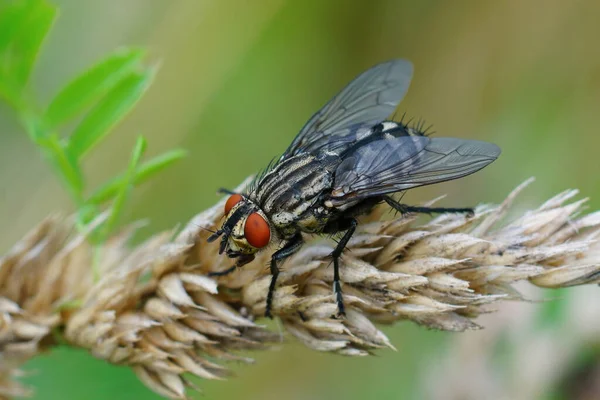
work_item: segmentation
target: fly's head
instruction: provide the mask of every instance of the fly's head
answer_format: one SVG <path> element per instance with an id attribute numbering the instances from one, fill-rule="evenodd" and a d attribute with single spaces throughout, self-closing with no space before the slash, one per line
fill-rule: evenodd
<path id="1" fill-rule="evenodd" d="M 254 258 L 256 253 L 269 244 L 271 237 L 271 229 L 266 216 L 258 206 L 246 197 L 239 194 L 232 194 L 226 202 L 224 211 L 225 215 L 225 220 L 222 226 L 219 230 L 209 237 L 208 241 L 212 242 L 221 236 L 220 243 L 219 254 L 225 253 L 231 258 L 236 258 L 238 267 L 251 262 Z"/>

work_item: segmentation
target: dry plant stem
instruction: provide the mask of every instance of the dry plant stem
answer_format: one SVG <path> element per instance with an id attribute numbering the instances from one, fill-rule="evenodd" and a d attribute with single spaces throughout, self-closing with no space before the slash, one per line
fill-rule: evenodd
<path id="1" fill-rule="evenodd" d="M 279 337 L 254 321 L 264 314 L 266 292 L 270 281 L 267 263 L 274 248 L 262 252 L 255 261 L 229 275 L 213 280 L 205 274 L 229 268 L 231 260 L 218 254 L 218 245 L 206 243 L 206 239 L 222 218 L 223 202 L 196 216 L 176 237 L 173 232 L 164 232 L 131 249 L 127 244 L 133 228 L 112 238 L 100 252 L 101 281 L 92 284 L 92 249 L 82 233 L 74 233 L 71 220 L 47 219 L 0 261 L 0 347 L 1 365 L 0 395 L 7 397 L 27 395 L 27 390 L 12 379 L 19 365 L 51 344 L 50 330 L 59 329 L 70 345 L 88 349 L 94 356 L 115 364 L 130 366 L 147 386 L 166 398 L 185 398 L 190 375 L 208 379 L 222 379 L 228 375 L 222 361 L 232 360 L 253 361 L 236 352 L 243 349 L 263 349 Z M 383 206 L 362 220 L 342 259 L 341 274 L 347 319 L 335 319 L 336 303 L 331 291 L 333 274 L 328 257 L 334 247 L 329 240 L 314 240 L 284 264 L 273 303 L 273 313 L 282 320 L 286 330 L 311 349 L 355 356 L 369 355 L 373 350 L 393 346 L 376 325 L 410 320 L 430 328 L 457 331 L 480 328 L 474 318 L 490 311 L 500 300 L 525 300 L 513 284 L 524 279 L 539 287 L 554 288 L 600 282 L 600 247 L 596 239 L 600 232 L 600 212 L 579 216 L 586 200 L 572 201 L 577 192 L 569 190 L 505 223 L 499 224 L 526 183 L 518 187 L 500 206 L 479 206 L 472 218 L 448 213 L 419 224 L 416 216 L 406 215 L 390 220 L 379 220 L 388 209 Z M 80 300 L 76 308 L 61 310 L 60 305 L 73 300 Z"/>

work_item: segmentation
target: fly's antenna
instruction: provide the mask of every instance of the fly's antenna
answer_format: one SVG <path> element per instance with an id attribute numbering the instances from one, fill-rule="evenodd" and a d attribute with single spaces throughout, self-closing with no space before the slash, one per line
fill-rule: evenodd
<path id="1" fill-rule="evenodd" d="M 230 234 L 230 232 L 227 232 L 221 239 L 221 241 L 219 249 L 219 254 L 223 254 L 224 250 L 225 251 Z"/>
<path id="2" fill-rule="evenodd" d="M 212 243 L 222 235 L 224 234 L 224 235 L 221 239 L 221 241 L 219 249 L 219 254 L 223 253 L 226 247 L 228 239 L 230 235 L 230 231 L 229 231 L 225 229 L 220 229 L 213 233 L 207 240 L 207 242 Z"/>
<path id="3" fill-rule="evenodd" d="M 221 236 L 221 241 L 219 250 L 219 254 L 221 254 L 225 251 L 227 244 L 229 238 L 233 229 L 233 228 L 242 217 L 246 210 L 246 207 L 238 207 L 234 212 L 226 221 L 221 229 L 220 229 L 208 238 L 208 242 L 212 242 Z"/>
<path id="4" fill-rule="evenodd" d="M 217 238 L 221 236 L 224 232 L 222 229 L 220 229 L 216 231 L 206 240 L 210 243 L 214 242 Z M 200 227 L 203 229 L 210 231 L 210 230 Z"/>
<path id="5" fill-rule="evenodd" d="M 199 228 L 205 231 L 213 234 L 217 234 L 218 231 L 216 231 L 212 229 L 207 228 L 198 224 L 193 224 L 195 225 Z M 211 240 L 214 241 L 214 240 L 215 239 Z M 212 235 L 210 236 L 212 237 Z M 209 238 L 210 240 L 210 237 Z"/>

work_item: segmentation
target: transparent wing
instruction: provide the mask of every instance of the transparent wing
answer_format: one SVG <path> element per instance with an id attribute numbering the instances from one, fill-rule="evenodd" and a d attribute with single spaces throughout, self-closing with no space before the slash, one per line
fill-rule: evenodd
<path id="1" fill-rule="evenodd" d="M 360 147 L 340 164 L 336 171 L 332 201 L 336 206 L 373 196 L 396 192 L 420 186 L 456 179 L 473 173 L 483 168 L 495 160 L 500 154 L 500 149 L 494 144 L 478 141 L 449 138 L 433 138 L 413 136 L 414 137 L 399 137 L 375 141 Z"/>
<path id="2" fill-rule="evenodd" d="M 407 60 L 398 59 L 379 64 L 362 73 L 351 82 L 338 94 L 333 98 L 308 121 L 283 155 L 282 159 L 301 152 L 332 151 L 343 149 L 349 144 L 369 134 L 369 128 L 383 121 L 391 115 L 408 90 L 413 71 L 412 63 Z"/>

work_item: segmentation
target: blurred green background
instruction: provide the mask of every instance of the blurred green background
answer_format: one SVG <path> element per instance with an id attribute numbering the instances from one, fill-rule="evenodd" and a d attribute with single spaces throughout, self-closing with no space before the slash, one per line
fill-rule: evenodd
<path id="1" fill-rule="evenodd" d="M 92 184 L 103 182 L 125 168 L 137 134 L 144 134 L 149 140 L 148 157 L 178 146 L 188 149 L 190 156 L 135 191 L 127 219 L 150 218 L 148 233 L 173 227 L 214 203 L 218 186 L 232 187 L 282 152 L 308 118 L 354 76 L 376 63 L 401 56 L 415 62 L 415 75 L 408 94 L 398 111 L 433 124 L 436 135 L 482 139 L 494 142 L 504 150 L 500 160 L 479 173 L 462 180 L 413 191 L 404 198 L 411 203 L 447 193 L 446 207 L 501 201 L 512 188 L 532 175 L 538 180 L 523 196 L 521 205 L 533 205 L 566 188 L 578 188 L 591 199 L 590 207 L 600 207 L 598 109 L 600 102 L 600 53 L 598 49 L 600 6 L 598 1 L 529 0 L 485 1 L 325 1 L 141 0 L 84 2 L 75 0 L 55 0 L 61 13 L 43 49 L 33 81 L 42 102 L 47 102 L 67 81 L 117 47 L 134 45 L 148 48 L 152 59 L 162 64 L 155 83 L 131 115 L 93 153 L 84 169 Z M 256 355 L 256 366 L 233 366 L 239 376 L 227 382 L 201 382 L 207 399 L 288 399 L 373 398 L 382 399 L 421 398 L 430 367 L 436 364 L 453 336 L 405 324 L 385 329 L 399 352 L 382 351 L 377 358 L 353 359 L 308 351 L 295 343 L 280 350 Z M 73 210 L 66 194 L 6 106 L 0 104 L 0 222 L 0 250 L 5 251 L 31 227 L 51 212 Z M 128 369 L 109 366 L 80 351 L 61 349 L 28 363 L 27 369 L 35 372 L 25 380 L 36 387 L 35 399 L 153 399 L 158 397 L 143 387 Z M 544 318 L 560 325 L 560 306 L 520 305 L 540 308 Z"/>

